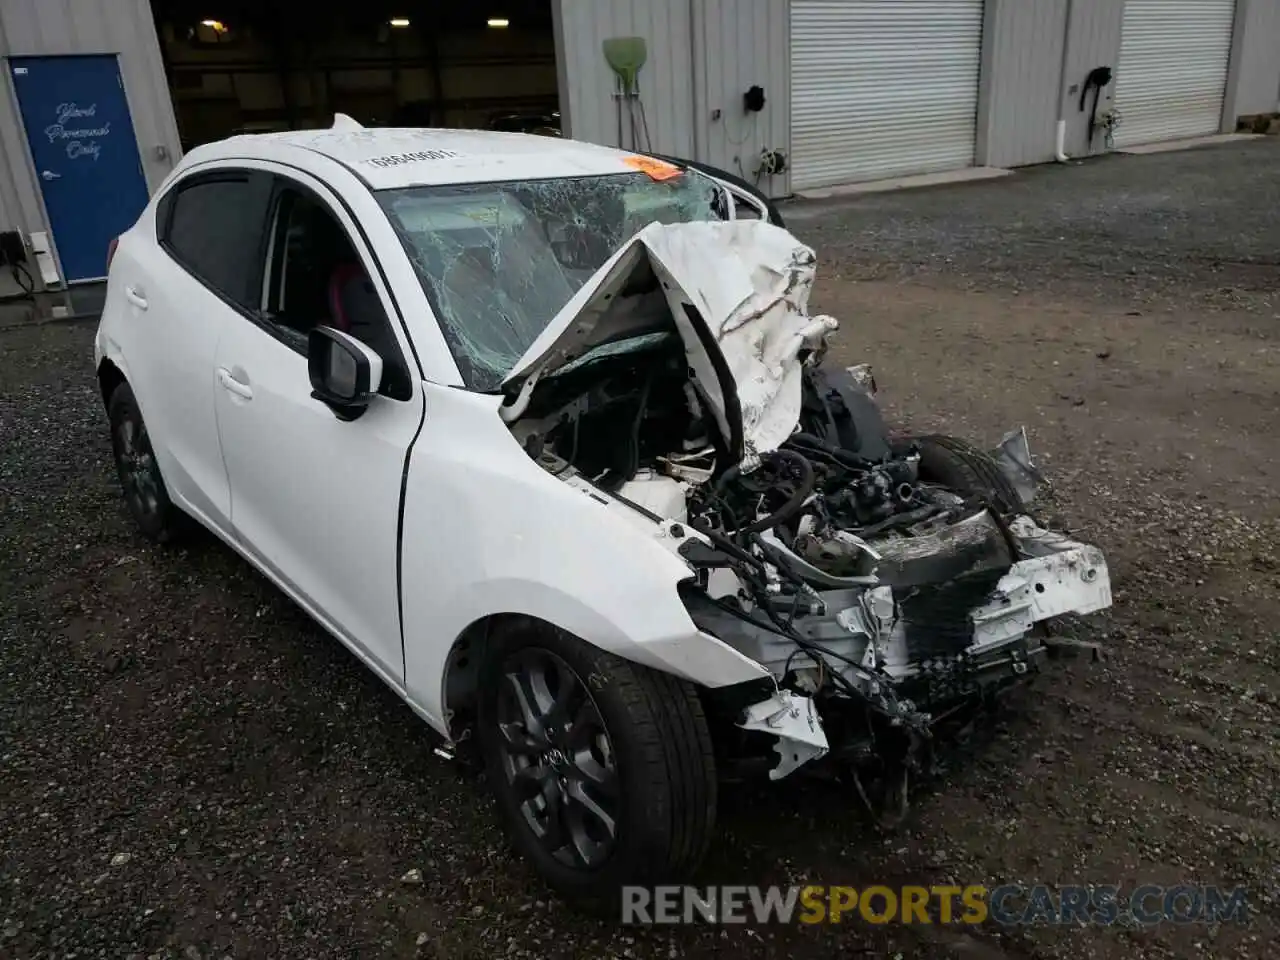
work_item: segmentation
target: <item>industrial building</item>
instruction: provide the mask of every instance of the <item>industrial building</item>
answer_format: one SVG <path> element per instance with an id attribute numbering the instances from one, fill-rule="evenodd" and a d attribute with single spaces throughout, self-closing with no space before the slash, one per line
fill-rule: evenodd
<path id="1" fill-rule="evenodd" d="M 779 197 L 854 182 L 983 166 L 1012 167 L 1097 154 L 1118 147 L 1236 130 L 1240 118 L 1274 114 L 1280 106 L 1280 0 L 484 0 L 464 5 L 382 0 L 340 6 L 285 0 L 0 0 L 0 50 L 6 77 L 0 108 L 0 260 L 26 259 L 21 268 L 0 268 L 0 294 L 101 280 L 109 239 L 127 226 L 187 148 L 236 133 L 325 125 L 340 111 L 368 124 L 475 126 L 562 135 L 713 163 Z"/>

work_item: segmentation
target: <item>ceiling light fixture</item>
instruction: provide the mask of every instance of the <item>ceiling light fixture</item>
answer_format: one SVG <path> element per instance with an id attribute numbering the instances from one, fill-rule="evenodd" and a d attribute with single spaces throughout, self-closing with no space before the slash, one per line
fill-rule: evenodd
<path id="1" fill-rule="evenodd" d="M 489 28 L 507 28 L 511 22 L 506 18 L 490 18 L 486 21 Z"/>
<path id="2" fill-rule="evenodd" d="M 227 29 L 225 24 L 221 21 L 214 19 L 206 19 L 201 21 L 201 25 L 209 28 L 216 33 L 225 33 Z"/>
<path id="3" fill-rule="evenodd" d="M 409 27 L 411 23 L 410 19 L 402 17 L 397 17 L 389 19 L 389 26 L 396 28 L 405 28 Z"/>

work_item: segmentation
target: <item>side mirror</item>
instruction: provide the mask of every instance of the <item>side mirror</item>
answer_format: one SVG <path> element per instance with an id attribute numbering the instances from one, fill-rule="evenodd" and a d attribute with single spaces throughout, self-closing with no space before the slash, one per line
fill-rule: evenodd
<path id="1" fill-rule="evenodd" d="M 382 358 L 361 341 L 331 327 L 323 326 L 314 328 L 309 333 L 307 355 L 312 397 L 329 405 L 339 419 L 349 421 L 360 417 L 376 395 L 381 382 Z"/>

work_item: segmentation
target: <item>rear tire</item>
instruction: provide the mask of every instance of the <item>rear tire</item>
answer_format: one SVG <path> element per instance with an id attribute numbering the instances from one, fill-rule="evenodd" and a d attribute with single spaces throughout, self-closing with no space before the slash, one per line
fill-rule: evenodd
<path id="1" fill-rule="evenodd" d="M 1005 515 L 1021 512 L 1022 504 L 1016 489 L 991 456 L 963 439 L 942 435 L 927 435 L 907 438 L 895 443 L 895 452 L 904 452 L 914 443 L 920 453 L 919 476 L 922 481 L 940 485 L 962 496 L 975 496 L 984 500 Z"/>
<path id="2" fill-rule="evenodd" d="M 545 624 L 530 621 L 493 639 L 480 676 L 479 729 L 487 773 L 512 842 L 556 891 L 583 908 L 617 911 L 624 884 L 651 885 L 685 880 L 696 870 L 709 844 L 715 824 L 717 779 L 710 735 L 701 703 L 692 684 L 611 655 Z M 559 816 L 559 827 L 549 826 L 552 813 Z"/>
<path id="3" fill-rule="evenodd" d="M 135 396 L 127 383 L 121 383 L 113 391 L 108 402 L 108 411 L 115 464 L 129 512 L 142 534 L 156 543 L 171 542 L 189 529 L 188 519 L 170 500 Z"/>

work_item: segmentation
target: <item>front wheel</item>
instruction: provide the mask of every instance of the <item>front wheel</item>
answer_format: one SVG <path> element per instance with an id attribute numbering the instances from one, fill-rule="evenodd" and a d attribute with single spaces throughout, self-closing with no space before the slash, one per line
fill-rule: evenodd
<path id="1" fill-rule="evenodd" d="M 685 880 L 700 863 L 713 833 L 716 804 L 716 774 L 709 731 L 697 693 L 689 683 L 616 657 L 548 626 L 532 623 L 494 639 L 483 668 L 479 715 L 481 747 L 502 816 L 517 849 L 531 861 L 551 886 L 568 899 L 597 908 L 619 903 L 619 888 L 625 884 L 648 885 Z"/>

